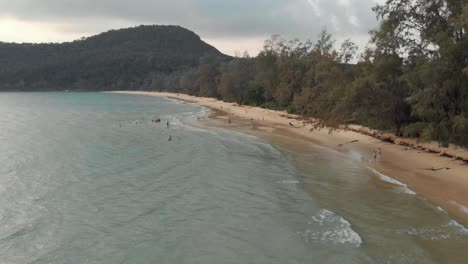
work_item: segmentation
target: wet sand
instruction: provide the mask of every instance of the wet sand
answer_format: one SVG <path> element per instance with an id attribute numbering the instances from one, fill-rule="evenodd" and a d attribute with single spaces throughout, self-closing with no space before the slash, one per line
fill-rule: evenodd
<path id="1" fill-rule="evenodd" d="M 464 225 L 468 225 L 468 164 L 461 160 L 430 152 L 383 141 L 374 137 L 347 130 L 342 130 L 331 133 L 327 130 L 312 130 L 312 125 L 303 123 L 298 116 L 292 115 L 282 112 L 247 106 L 240 106 L 234 103 L 227 103 L 211 98 L 196 97 L 183 94 L 156 92 L 124 91 L 120 93 L 139 95 L 159 96 L 182 100 L 213 109 L 212 117 L 222 121 L 222 127 L 240 130 L 249 133 L 274 141 L 302 140 L 330 148 L 359 161 L 383 174 L 406 184 L 408 188 L 440 206 Z M 468 151 L 459 148 L 451 150 L 461 157 L 468 157 Z M 373 151 L 377 152 L 379 147 L 382 149 L 382 155 L 377 157 L 377 161 L 373 161 Z M 436 143 L 428 143 L 430 147 Z"/>

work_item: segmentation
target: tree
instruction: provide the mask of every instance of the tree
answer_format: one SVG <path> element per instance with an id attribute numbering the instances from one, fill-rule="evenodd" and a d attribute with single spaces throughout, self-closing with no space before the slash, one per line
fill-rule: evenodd
<path id="1" fill-rule="evenodd" d="M 357 52 L 358 48 L 356 44 L 354 43 L 349 39 L 347 39 L 342 43 L 340 53 L 339 55 L 341 63 L 347 64 L 351 62 L 354 58 Z"/>
<path id="2" fill-rule="evenodd" d="M 410 54 L 407 65 L 409 65 L 406 76 L 413 91 L 413 95 L 410 102 L 413 107 L 413 114 L 423 122 L 428 124 L 425 133 L 431 138 L 438 140 L 446 145 L 451 142 L 467 145 L 466 135 L 468 124 L 467 120 L 468 104 L 468 77 L 465 73 L 468 63 L 468 42 L 466 34 L 467 26 L 466 20 L 467 14 L 467 0 L 444 0 L 434 1 L 418 0 L 414 1 L 396 0 L 388 0 L 385 5 L 379 6 L 375 9 L 378 15 L 393 25 L 393 32 L 402 48 Z"/>
<path id="3" fill-rule="evenodd" d="M 240 58 L 236 58 L 231 61 L 221 65 L 220 69 L 221 75 L 220 82 L 218 88 L 218 92 L 221 97 L 226 101 L 242 103 L 245 101 L 245 95 L 244 91 L 246 90 L 250 83 L 255 77 L 255 61 L 249 57 L 250 56 L 245 52 L 244 57 Z"/>
<path id="4" fill-rule="evenodd" d="M 207 55 L 201 58 L 197 69 L 197 73 L 196 84 L 199 89 L 199 96 L 208 97 L 218 97 L 217 87 L 218 87 L 220 75 L 219 68 L 220 61 L 214 56 Z"/>

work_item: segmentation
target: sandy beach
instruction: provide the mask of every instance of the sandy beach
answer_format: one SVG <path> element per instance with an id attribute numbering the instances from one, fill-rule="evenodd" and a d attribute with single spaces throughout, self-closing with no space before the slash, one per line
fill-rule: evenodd
<path id="1" fill-rule="evenodd" d="M 274 136 L 286 140 L 301 140 L 317 144 L 337 151 L 361 162 L 373 169 L 404 184 L 411 190 L 424 197 L 442 208 L 464 225 L 468 225 L 468 164 L 463 159 L 468 156 L 468 152 L 464 149 L 452 147 L 446 150 L 439 150 L 436 143 L 415 144 L 412 148 L 407 146 L 408 141 L 396 139 L 394 144 L 360 133 L 348 130 L 336 131 L 330 134 L 328 130 L 312 130 L 312 125 L 306 124 L 297 116 L 282 112 L 247 106 L 240 106 L 234 103 L 227 103 L 211 98 L 203 98 L 180 94 L 160 92 L 123 91 L 118 93 L 166 97 L 194 103 L 215 110 L 211 117 L 223 120 L 225 125 L 223 127 L 240 130 L 257 135 L 263 138 L 270 139 Z M 373 151 L 377 152 L 380 146 L 382 154 L 375 162 L 373 159 Z M 406 143 L 402 146 L 400 142 Z"/>

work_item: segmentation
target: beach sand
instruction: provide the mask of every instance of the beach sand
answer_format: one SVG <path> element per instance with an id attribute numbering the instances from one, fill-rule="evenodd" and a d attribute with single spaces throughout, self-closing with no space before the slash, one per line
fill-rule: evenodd
<path id="1" fill-rule="evenodd" d="M 312 125 L 306 124 L 297 116 L 282 112 L 224 102 L 211 98 L 195 97 L 190 95 L 160 92 L 123 91 L 118 93 L 166 97 L 185 101 L 213 109 L 212 117 L 224 121 L 223 127 L 240 130 L 257 135 L 270 140 L 273 136 L 289 140 L 302 140 L 333 149 L 361 162 L 383 174 L 406 184 L 408 188 L 426 198 L 442 208 L 464 225 L 468 225 L 468 164 L 461 160 L 419 149 L 383 141 L 379 139 L 349 130 L 342 130 L 329 133 L 329 129 L 312 130 Z M 468 157 L 468 151 L 458 148 L 450 148 L 459 157 Z M 382 156 L 378 157 L 377 161 L 373 161 L 373 151 L 377 152 L 379 147 L 382 149 Z M 428 146 L 437 145 L 429 142 Z M 433 168 L 437 169 L 444 168 L 433 172 Z M 227 121 L 231 119 L 231 124 Z"/>

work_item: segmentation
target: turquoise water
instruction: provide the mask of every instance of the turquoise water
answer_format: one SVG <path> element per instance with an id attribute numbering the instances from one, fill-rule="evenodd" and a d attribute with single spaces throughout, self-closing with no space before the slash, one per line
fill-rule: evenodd
<path id="1" fill-rule="evenodd" d="M 467 263 L 468 230 L 422 197 L 374 172 L 359 163 L 337 153 L 314 145 L 300 146 L 272 145 L 267 141 L 238 132 L 203 125 L 196 119 L 206 115 L 207 109 L 161 98 L 129 95 L 90 93 L 0 93 L 0 263 L 273 263 Z M 164 121 L 158 125 L 150 121 L 158 116 Z"/>

